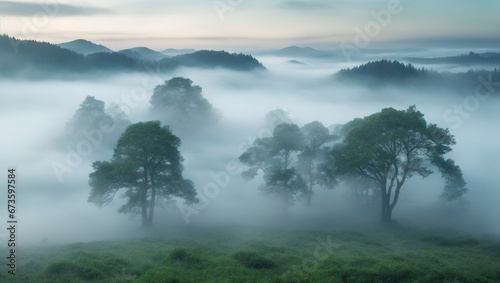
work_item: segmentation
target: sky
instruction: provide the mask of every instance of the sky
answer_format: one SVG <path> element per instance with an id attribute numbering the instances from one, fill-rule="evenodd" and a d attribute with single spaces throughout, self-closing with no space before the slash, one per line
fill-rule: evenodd
<path id="1" fill-rule="evenodd" d="M 478 48 L 500 47 L 500 0 L 469 1 L 465 0 L 334 0 L 327 1 L 313 0 L 150 0 L 137 1 L 127 0 L 90 1 L 72 0 L 31 0 L 27 1 L 0 1 L 0 33 L 22 38 L 60 43 L 82 38 L 105 45 L 114 50 L 143 46 L 158 50 L 169 48 L 252 48 L 286 47 L 291 45 L 308 46 L 325 49 L 338 47 L 342 43 L 351 44 L 364 35 L 374 46 L 395 45 L 406 47 L 452 47 L 456 45 Z"/>

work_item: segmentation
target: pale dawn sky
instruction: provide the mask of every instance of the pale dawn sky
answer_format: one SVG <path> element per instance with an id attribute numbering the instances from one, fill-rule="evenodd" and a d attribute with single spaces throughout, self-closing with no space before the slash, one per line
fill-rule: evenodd
<path id="1" fill-rule="evenodd" d="M 159 50 L 169 48 L 255 48 L 282 47 L 293 45 L 329 48 L 343 42 L 352 43 L 358 32 L 371 28 L 370 41 L 380 44 L 390 42 L 412 47 L 464 45 L 468 47 L 500 47 L 500 0 L 469 1 L 465 0 L 334 0 L 327 1 L 309 0 L 155 0 L 136 1 L 128 0 L 88 1 L 48 0 L 36 1 L 0 1 L 0 33 L 24 39 L 33 39 L 58 43 L 84 38 L 116 50 L 139 46 L 145 46 Z"/>

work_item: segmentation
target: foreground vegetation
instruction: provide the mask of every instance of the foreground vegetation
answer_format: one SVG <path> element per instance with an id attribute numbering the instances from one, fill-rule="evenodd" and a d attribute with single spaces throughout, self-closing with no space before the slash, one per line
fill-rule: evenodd
<path id="1" fill-rule="evenodd" d="M 500 282 L 500 243 L 492 240 L 485 240 L 459 236 L 440 236 L 405 230 L 385 230 L 358 232 L 319 232 L 288 230 L 265 230 L 230 226 L 222 228 L 185 228 L 174 237 L 146 237 L 138 239 L 84 243 L 21 249 L 16 276 L 8 275 L 6 271 L 0 274 L 0 282 L 236 282 Z"/>

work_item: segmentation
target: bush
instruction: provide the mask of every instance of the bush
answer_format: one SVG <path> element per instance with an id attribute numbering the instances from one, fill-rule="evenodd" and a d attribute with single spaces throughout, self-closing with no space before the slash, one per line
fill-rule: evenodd
<path id="1" fill-rule="evenodd" d="M 153 255 L 152 260 L 153 258 L 154 262 L 162 265 L 170 265 L 173 263 L 182 264 L 188 266 L 188 267 L 196 265 L 202 262 L 202 259 L 198 252 L 196 251 L 184 248 L 176 248 L 170 251 L 166 250 L 160 251 Z"/>
<path id="2" fill-rule="evenodd" d="M 175 275 L 170 272 L 166 270 L 159 270 L 153 269 L 155 270 L 150 270 L 142 275 L 139 282 L 144 283 L 181 283 L 186 282 L 186 281 L 176 278 Z"/>
<path id="3" fill-rule="evenodd" d="M 51 282 L 68 282 L 67 279 L 71 282 L 100 281 L 108 281 L 118 275 L 122 276 L 131 275 L 130 264 L 124 260 L 111 255 L 107 255 L 91 254 L 83 252 L 78 252 L 71 255 L 73 256 L 69 259 L 55 261 L 48 265 L 45 271 L 45 277 Z"/>
<path id="4" fill-rule="evenodd" d="M 270 260 L 263 257 L 258 254 L 258 253 L 250 251 L 240 251 L 233 255 L 233 258 L 239 262 L 246 267 L 250 268 L 259 269 L 269 268 L 273 268 L 277 265 L 276 264 Z"/>
<path id="5" fill-rule="evenodd" d="M 81 266 L 64 260 L 51 263 L 46 270 L 46 274 L 48 278 L 55 279 L 61 279 L 70 277 L 87 281 L 104 280 L 104 273 L 97 269 L 91 267 Z"/>
<path id="6" fill-rule="evenodd" d="M 199 255 L 192 251 L 190 251 L 184 248 L 175 248 L 175 249 L 171 251 L 169 258 L 173 261 L 183 262 L 189 264 L 196 264 L 201 262 L 202 261 Z"/>
<path id="7" fill-rule="evenodd" d="M 424 241 L 426 241 L 442 247 L 468 247 L 475 246 L 479 244 L 479 241 L 475 239 L 466 237 L 459 237 L 451 238 L 453 237 L 431 236 L 427 236 L 429 237 L 424 237 Z"/>

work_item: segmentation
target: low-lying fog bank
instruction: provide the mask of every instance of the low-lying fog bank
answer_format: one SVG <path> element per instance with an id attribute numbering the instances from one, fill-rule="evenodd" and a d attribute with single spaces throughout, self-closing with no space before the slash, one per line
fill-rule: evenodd
<path id="1" fill-rule="evenodd" d="M 71 149 L 58 140 L 66 124 L 88 94 L 108 104 L 115 103 L 120 104 L 132 123 L 151 120 L 148 109 L 154 85 L 176 76 L 185 76 L 203 88 L 203 95 L 221 112 L 222 117 L 218 125 L 183 137 L 181 152 L 185 159 L 185 177 L 193 180 L 198 190 L 216 179 L 223 180 L 218 193 L 198 206 L 195 213 L 189 217 L 189 225 L 218 225 L 230 223 L 268 226 L 283 223 L 279 201 L 263 194 L 257 189 L 261 182 L 260 178 L 246 183 L 237 173 L 228 171 L 228 164 L 234 165 L 242 151 L 256 138 L 269 134 L 272 130 L 265 120 L 266 113 L 277 108 L 287 111 L 292 121 L 300 126 L 316 120 L 327 126 L 345 123 L 357 117 L 364 117 L 387 107 L 405 109 L 414 104 L 424 114 L 427 121 L 449 129 L 458 142 L 450 155 L 462 168 L 469 192 L 461 203 L 441 204 L 438 199 L 444 182 L 437 173 L 424 180 L 415 177 L 403 188 L 400 201 L 394 211 L 393 218 L 401 224 L 415 227 L 453 229 L 470 234 L 500 234 L 500 199 L 498 166 L 500 137 L 500 100 L 494 95 L 479 98 L 473 93 L 466 97 L 449 93 L 418 93 L 401 87 L 395 88 L 387 87 L 375 92 L 361 85 L 349 87 L 327 81 L 328 76 L 349 65 L 345 63 L 327 64 L 290 65 L 284 58 L 263 58 L 268 72 L 242 73 L 219 70 L 204 70 L 182 69 L 173 74 L 155 76 L 147 75 L 124 75 L 95 80 L 18 82 L 0 81 L 2 103 L 0 107 L 1 129 L 3 134 L 1 168 L 16 166 L 18 171 L 18 215 L 19 221 L 18 240 L 27 243 L 56 243 L 105 239 L 140 235 L 139 221 L 116 212 L 124 200 L 118 196 L 108 207 L 99 208 L 86 202 L 90 191 L 88 180 L 92 162 L 110 159 L 113 150 L 96 146 L 88 156 L 83 156 L 60 180 L 51 165 L 55 162 L 64 163 Z M 353 197 L 344 186 L 332 190 L 316 189 L 310 209 L 300 202 L 290 210 L 289 224 L 314 229 L 338 229 L 369 225 L 378 222 L 379 211 L 377 203 L 372 207 L 350 201 Z M 168 203 L 165 212 L 158 210 L 155 221 L 155 226 L 186 225 L 186 219 L 175 205 Z M 0 209 L 6 209 L 5 197 L 1 199 Z M 2 230 L 0 236 L 5 238 L 7 234 Z"/>

